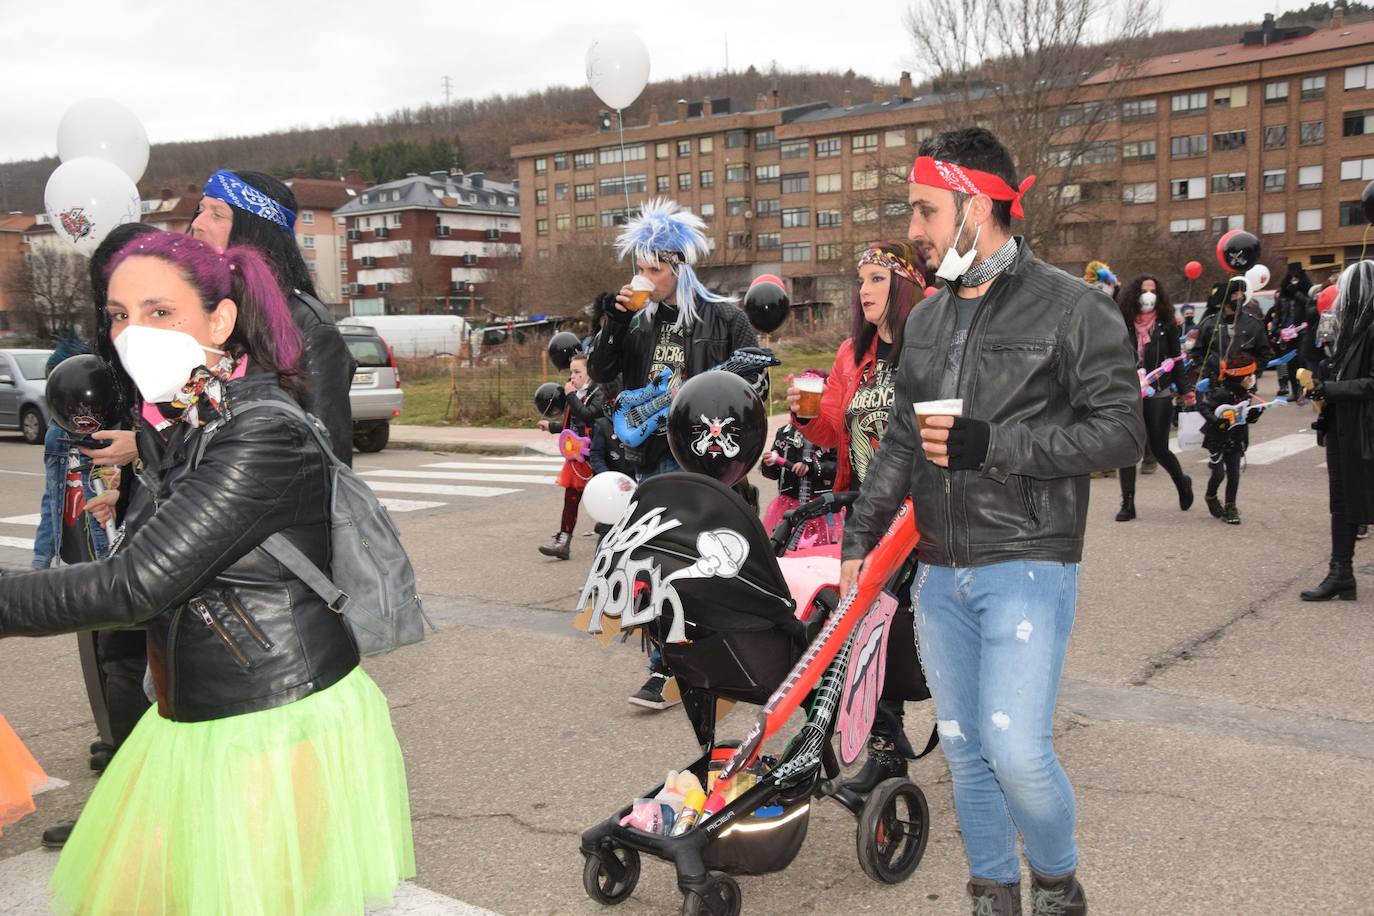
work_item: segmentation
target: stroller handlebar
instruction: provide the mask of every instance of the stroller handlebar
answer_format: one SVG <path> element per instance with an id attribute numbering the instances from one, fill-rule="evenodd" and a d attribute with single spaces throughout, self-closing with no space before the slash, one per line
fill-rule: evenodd
<path id="1" fill-rule="evenodd" d="M 776 553 L 781 552 L 789 542 L 794 530 L 809 520 L 835 513 L 853 504 L 860 495 L 857 490 L 840 493 L 827 493 L 787 511 L 770 536 L 770 541 Z"/>

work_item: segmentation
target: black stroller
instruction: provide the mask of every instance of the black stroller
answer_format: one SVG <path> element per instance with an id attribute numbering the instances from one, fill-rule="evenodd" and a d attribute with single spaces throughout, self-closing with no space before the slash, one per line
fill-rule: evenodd
<path id="1" fill-rule="evenodd" d="M 682 689 L 682 703 L 704 753 L 686 768 L 707 785 L 709 770 L 740 744 L 715 741 L 717 699 L 764 704 L 786 680 L 813 642 L 841 601 L 833 588 L 821 590 L 799 614 L 778 560 L 803 522 L 838 510 L 854 496 L 829 494 L 790 511 L 770 540 L 756 515 L 735 492 L 708 476 L 680 473 L 654 477 L 639 486 L 627 515 L 604 540 L 590 579 L 619 594 L 601 596 L 624 601 L 637 580 L 660 614 L 646 625 Z M 891 885 L 906 880 L 920 863 L 928 838 L 928 806 L 921 789 L 905 778 L 888 779 L 864 798 L 840 786 L 841 765 L 831 741 L 850 656 L 848 640 L 826 666 L 809 698 L 806 723 L 778 758 L 762 755 L 755 761 L 756 783 L 684 834 L 670 837 L 620 825 L 630 806 L 582 834 L 580 848 L 585 858 L 584 889 L 594 899 L 609 906 L 625 901 L 637 886 L 643 852 L 674 863 L 685 915 L 734 916 L 742 911 L 741 891 L 733 876 L 779 872 L 791 863 L 805 839 L 813 799 L 834 798 L 858 818 L 857 850 L 861 867 L 871 878 Z"/>

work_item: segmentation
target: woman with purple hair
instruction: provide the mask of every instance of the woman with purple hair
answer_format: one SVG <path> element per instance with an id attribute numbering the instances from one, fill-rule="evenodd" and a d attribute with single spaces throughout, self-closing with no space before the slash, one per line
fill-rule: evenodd
<path id="1" fill-rule="evenodd" d="M 137 415 L 140 486 L 131 499 L 120 541 L 106 560 L 0 579 L 0 638 L 146 625 L 158 707 L 145 713 L 99 782 L 63 851 L 51 883 L 57 909 L 85 914 L 202 912 L 361 913 L 366 905 L 389 902 L 396 884 L 415 873 L 404 767 L 384 696 L 358 664 L 358 651 L 342 618 L 259 547 L 278 532 L 318 566 L 329 568 L 330 486 L 325 456 L 304 424 L 273 410 L 245 411 L 247 404 L 293 399 L 302 341 L 271 269 L 251 247 L 217 249 L 187 236 L 156 233 L 135 237 L 111 259 L 106 310 L 120 368 L 139 395 Z"/>

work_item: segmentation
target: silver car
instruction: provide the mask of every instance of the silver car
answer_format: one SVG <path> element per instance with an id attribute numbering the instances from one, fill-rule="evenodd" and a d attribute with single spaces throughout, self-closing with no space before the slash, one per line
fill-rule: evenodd
<path id="1" fill-rule="evenodd" d="M 354 444 L 361 452 L 380 452 L 389 441 L 390 422 L 402 412 L 403 395 L 393 355 L 383 339 L 369 326 L 346 325 L 338 327 L 357 365 L 352 381 L 350 395 L 353 423 Z"/>
<path id="2" fill-rule="evenodd" d="M 28 444 L 42 444 L 47 430 L 49 413 L 45 398 L 46 380 L 46 365 L 53 351 L 45 349 L 0 349 L 0 430 L 19 430 Z"/>

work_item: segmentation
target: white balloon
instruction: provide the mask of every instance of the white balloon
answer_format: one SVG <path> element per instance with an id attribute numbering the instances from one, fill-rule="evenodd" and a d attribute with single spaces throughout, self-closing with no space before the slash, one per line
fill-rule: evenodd
<path id="1" fill-rule="evenodd" d="M 581 502 L 595 521 L 605 524 L 613 524 L 619 521 L 631 501 L 636 485 L 633 479 L 622 473 L 611 471 L 607 471 L 591 477 L 584 490 Z"/>
<path id="2" fill-rule="evenodd" d="M 115 164 L 95 157 L 81 157 L 62 163 L 50 176 L 45 189 L 45 209 L 57 235 L 88 258 L 109 232 L 120 224 L 139 221 L 141 212 L 140 198 L 133 180 Z"/>
<path id="3" fill-rule="evenodd" d="M 613 109 L 620 111 L 630 106 L 643 91 L 649 77 L 649 56 L 647 47 L 637 34 L 629 30 L 621 29 L 611 31 L 593 40 L 586 53 L 586 70 L 588 83 L 600 99 Z"/>
<path id="4" fill-rule="evenodd" d="M 66 110 L 58 126 L 57 139 L 58 155 L 63 163 L 82 157 L 94 157 L 114 163 L 134 182 L 140 180 L 148 164 L 149 144 L 146 132 L 139 118 L 129 109 L 118 102 L 103 98 L 88 98 L 75 103 Z"/>
<path id="5" fill-rule="evenodd" d="M 1264 264 L 1256 264 L 1246 271 L 1244 278 L 1250 294 L 1263 289 L 1267 286 L 1271 278 L 1269 269 Z"/>

